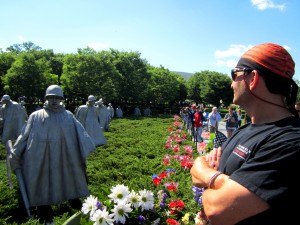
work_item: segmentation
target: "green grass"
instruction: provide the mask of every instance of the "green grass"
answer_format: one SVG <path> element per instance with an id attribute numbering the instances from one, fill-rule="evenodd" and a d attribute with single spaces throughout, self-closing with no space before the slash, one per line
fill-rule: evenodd
<path id="1" fill-rule="evenodd" d="M 133 118 L 113 119 L 109 132 L 104 133 L 109 144 L 97 148 L 95 152 L 90 155 L 87 160 L 87 172 L 89 184 L 89 189 L 91 194 L 98 197 L 100 201 L 108 200 L 107 196 L 110 192 L 110 188 L 118 184 L 123 184 L 127 186 L 132 190 L 138 191 L 144 189 L 151 190 L 155 195 L 158 190 L 163 189 L 162 185 L 155 187 L 152 181 L 152 174 L 159 174 L 169 168 L 176 169 L 176 175 L 172 175 L 173 181 L 179 182 L 178 192 L 169 192 L 169 200 L 182 199 L 186 206 L 183 212 L 197 213 L 198 208 L 193 198 L 193 194 L 191 188 L 191 177 L 188 169 L 183 169 L 177 160 L 172 160 L 171 165 L 164 165 L 162 162 L 164 154 L 174 154 L 173 150 L 163 148 L 169 134 L 168 128 L 172 126 L 173 122 L 173 116 L 165 116 L 163 117 L 153 117 L 137 119 Z M 13 179 L 14 188 L 10 189 L 8 185 L 6 174 L 5 149 L 3 145 L 0 145 L 0 185 L 1 189 L 0 202 L 0 224 L 40 224 L 36 218 L 27 218 L 18 189 L 15 174 L 12 175 Z M 55 224 L 62 224 L 65 220 L 76 212 L 66 203 L 53 206 L 55 214 Z M 193 145 L 189 136 L 183 145 Z M 80 224 L 93 224 L 87 220 L 82 219 Z M 195 156 L 199 154 L 194 150 L 193 155 Z"/>

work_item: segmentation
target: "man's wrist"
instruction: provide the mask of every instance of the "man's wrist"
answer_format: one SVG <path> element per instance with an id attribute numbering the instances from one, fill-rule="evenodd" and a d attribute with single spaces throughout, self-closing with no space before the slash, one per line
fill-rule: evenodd
<path id="1" fill-rule="evenodd" d="M 207 186 L 208 188 L 212 188 L 212 186 L 217 177 L 223 173 L 219 171 L 217 171 L 217 172 L 213 174 L 210 178 Z"/>

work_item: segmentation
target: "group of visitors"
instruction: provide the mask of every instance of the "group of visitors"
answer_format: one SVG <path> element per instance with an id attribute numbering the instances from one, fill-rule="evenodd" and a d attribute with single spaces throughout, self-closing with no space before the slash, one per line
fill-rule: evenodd
<path id="1" fill-rule="evenodd" d="M 183 123 L 185 127 L 188 132 L 192 137 L 192 140 L 196 142 L 201 142 L 203 141 L 202 134 L 203 130 L 208 130 L 213 133 L 217 130 L 217 126 L 219 121 L 222 119 L 220 115 L 217 111 L 217 108 L 215 107 L 212 108 L 212 112 L 209 113 L 207 108 L 203 109 L 200 105 L 196 105 L 194 104 L 188 107 L 182 107 L 180 110 L 180 115 L 183 120 Z"/>
<path id="2" fill-rule="evenodd" d="M 203 140 L 201 136 L 204 129 L 205 130 L 211 132 L 209 133 L 214 133 L 218 130 L 219 124 L 222 120 L 221 114 L 218 112 L 218 108 L 213 106 L 210 113 L 207 108 L 204 108 L 199 105 L 197 106 L 194 104 L 189 107 L 185 107 L 181 108 L 180 112 L 180 116 L 183 118 L 183 122 L 185 127 L 188 132 L 192 137 L 192 139 L 196 142 L 202 142 Z M 226 113 L 225 117 L 226 119 L 228 115 Z"/>

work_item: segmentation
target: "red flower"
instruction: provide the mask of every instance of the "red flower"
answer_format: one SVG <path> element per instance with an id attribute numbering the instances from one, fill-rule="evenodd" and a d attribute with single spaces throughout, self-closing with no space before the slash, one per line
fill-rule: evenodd
<path id="1" fill-rule="evenodd" d="M 173 126 L 176 127 L 181 127 L 182 125 L 182 123 L 181 122 L 177 122 L 177 121 L 173 123 Z"/>
<path id="2" fill-rule="evenodd" d="M 170 209 L 177 210 L 182 210 L 184 207 L 185 206 L 183 201 L 179 200 L 175 200 L 171 202 L 170 201 L 169 207 Z"/>
<path id="3" fill-rule="evenodd" d="M 162 179 L 169 176 L 170 175 L 166 172 L 162 172 L 159 176 L 160 179 Z"/>
<path id="4" fill-rule="evenodd" d="M 198 143 L 198 152 L 201 154 L 205 152 L 206 150 L 206 146 L 208 145 L 204 142 L 200 142 L 202 143 Z"/>
<path id="5" fill-rule="evenodd" d="M 178 144 L 182 143 L 182 138 L 178 137 L 177 139 L 176 137 L 176 141 Z"/>
<path id="6" fill-rule="evenodd" d="M 178 187 L 178 183 L 172 182 L 168 182 L 164 184 L 164 185 L 167 189 L 171 191 L 172 190 L 174 192 L 176 192 Z"/>
<path id="7" fill-rule="evenodd" d="M 181 167 L 191 169 L 191 168 L 193 165 L 193 161 L 184 160 L 180 162 L 181 166 Z"/>
<path id="8" fill-rule="evenodd" d="M 170 210 L 169 213 L 170 215 L 174 215 L 178 213 L 178 210 Z"/>
<path id="9" fill-rule="evenodd" d="M 181 117 L 177 115 L 174 115 L 173 120 L 177 121 L 181 119 Z"/>
<path id="10" fill-rule="evenodd" d="M 171 148 L 171 146 L 172 146 L 170 142 L 167 142 L 165 145 L 166 150 L 167 149 Z"/>
<path id="11" fill-rule="evenodd" d="M 169 155 L 167 155 L 163 156 L 164 161 L 163 159 L 163 164 L 168 165 L 170 164 L 171 158 Z"/>
<path id="12" fill-rule="evenodd" d="M 163 160 L 163 164 L 168 165 L 170 164 L 170 159 L 167 159 L 167 158 Z"/>
<path id="13" fill-rule="evenodd" d="M 161 183 L 161 179 L 158 177 L 154 177 L 153 179 L 153 183 L 156 187 L 157 186 Z"/>
<path id="14" fill-rule="evenodd" d="M 180 148 L 180 147 L 177 143 L 173 148 L 174 152 L 178 152 Z"/>
<path id="15" fill-rule="evenodd" d="M 177 154 L 175 156 L 174 154 L 172 158 L 176 160 L 180 160 L 181 156 Z"/>
<path id="16" fill-rule="evenodd" d="M 205 139 L 209 139 L 210 137 L 210 133 L 208 132 L 202 132 L 202 135 L 201 136 Z"/>
<path id="17" fill-rule="evenodd" d="M 180 224 L 177 220 L 173 219 L 168 219 L 166 220 L 167 224 L 174 225 L 180 225 Z"/>
<path id="18" fill-rule="evenodd" d="M 186 146 L 188 145 L 184 146 L 184 150 L 188 153 L 191 153 L 193 149 L 193 147 L 191 146 Z"/>

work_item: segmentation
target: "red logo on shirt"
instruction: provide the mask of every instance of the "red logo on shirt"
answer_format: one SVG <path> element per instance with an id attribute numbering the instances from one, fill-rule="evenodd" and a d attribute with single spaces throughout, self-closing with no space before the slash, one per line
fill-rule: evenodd
<path id="1" fill-rule="evenodd" d="M 249 153 L 249 149 L 241 145 L 239 145 L 234 149 L 233 153 L 239 157 L 245 160 L 245 159 Z"/>

